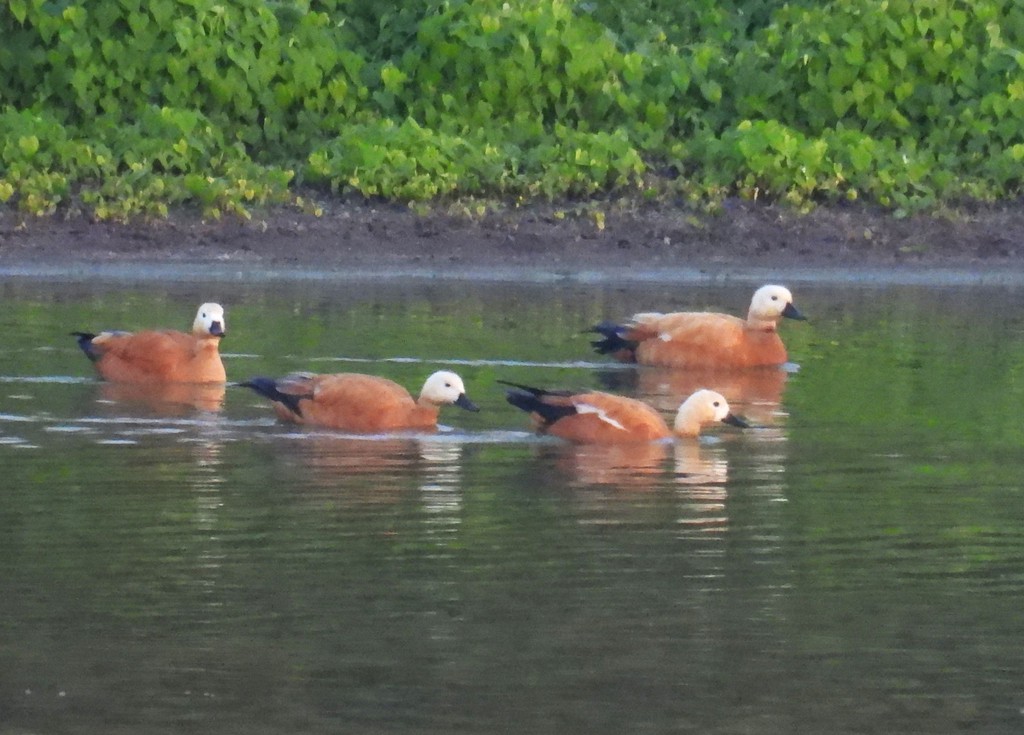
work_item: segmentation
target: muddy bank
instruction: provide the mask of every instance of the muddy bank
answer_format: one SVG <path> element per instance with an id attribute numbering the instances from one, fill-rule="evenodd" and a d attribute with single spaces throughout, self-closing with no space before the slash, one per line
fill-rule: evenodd
<path id="1" fill-rule="evenodd" d="M 919 216 L 903 219 L 863 207 L 828 208 L 803 215 L 775 206 L 731 201 L 719 215 L 665 207 L 604 210 L 603 222 L 589 210 L 537 205 L 470 218 L 438 212 L 416 213 L 404 205 L 349 203 L 326 204 L 320 217 L 283 210 L 255 214 L 251 220 L 227 219 L 210 223 L 188 214 L 177 214 L 165 221 L 127 224 L 98 223 L 79 218 L 26 218 L 11 212 L 0 213 L 0 272 L 8 275 L 100 271 L 112 272 L 145 264 L 182 277 L 252 272 L 353 275 L 378 273 L 494 276 L 527 273 L 585 277 L 611 271 L 640 276 L 662 273 L 704 274 L 777 272 L 781 275 L 807 273 L 903 275 L 902 281 L 926 270 L 1012 280 L 1024 271 L 1024 202 L 957 213 L 956 217 Z"/>

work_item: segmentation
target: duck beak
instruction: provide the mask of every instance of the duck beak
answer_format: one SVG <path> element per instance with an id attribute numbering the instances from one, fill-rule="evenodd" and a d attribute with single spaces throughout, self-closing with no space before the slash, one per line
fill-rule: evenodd
<path id="1" fill-rule="evenodd" d="M 738 417 L 731 413 L 728 413 L 722 420 L 723 423 L 742 428 L 750 428 L 750 424 L 745 419 Z"/>
<path id="2" fill-rule="evenodd" d="M 223 338 L 226 334 L 220 321 L 213 321 L 210 326 L 209 333 L 214 336 Z"/>
<path id="3" fill-rule="evenodd" d="M 790 301 L 786 306 L 782 312 L 782 316 L 796 320 L 806 320 L 806 318 Z"/>
<path id="4" fill-rule="evenodd" d="M 463 393 L 459 395 L 459 396 L 453 404 L 468 411 L 475 412 L 479 412 L 480 409 Z"/>

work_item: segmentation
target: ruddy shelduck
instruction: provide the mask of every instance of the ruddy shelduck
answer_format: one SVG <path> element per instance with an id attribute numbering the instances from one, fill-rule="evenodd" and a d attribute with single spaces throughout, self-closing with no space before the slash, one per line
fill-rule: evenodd
<path id="1" fill-rule="evenodd" d="M 704 312 L 637 313 L 624 326 L 605 321 L 591 329 L 604 337 L 591 343 L 598 354 L 608 354 L 621 361 L 668 367 L 743 368 L 784 364 L 787 359 L 786 349 L 776 330 L 779 320 L 784 317 L 799 320 L 806 319 L 794 306 L 791 292 L 783 286 L 767 285 L 755 291 L 746 320 L 724 314 Z"/>
<path id="2" fill-rule="evenodd" d="M 219 351 L 219 343 L 226 333 L 224 307 L 215 303 L 204 303 L 199 307 L 190 334 L 172 330 L 149 330 L 137 332 L 107 331 L 96 334 L 84 332 L 72 332 L 78 339 L 78 345 L 93 363 L 100 376 L 111 382 L 140 383 L 225 383 L 226 373 Z"/>
<path id="3" fill-rule="evenodd" d="M 328 374 L 294 373 L 279 379 L 257 377 L 240 384 L 271 400 L 278 418 L 283 421 L 362 433 L 373 433 L 403 430 L 430 430 L 436 428 L 440 408 L 445 405 L 455 405 L 473 412 L 480 410 L 467 396 L 462 379 L 453 372 L 439 370 L 426 379 L 418 399 L 414 399 L 404 387 L 386 378 L 354 373 Z"/>
<path id="4" fill-rule="evenodd" d="M 704 389 L 698 390 L 686 399 L 678 409 L 671 430 L 658 411 L 642 401 L 598 391 L 567 391 L 547 390 L 500 381 L 513 387 L 507 391 L 507 400 L 514 406 L 530 413 L 539 433 L 553 435 L 572 442 L 614 444 L 662 440 L 671 437 L 697 437 L 704 426 L 717 421 L 746 428 L 748 423 L 732 414 L 725 398 L 716 392 Z"/>

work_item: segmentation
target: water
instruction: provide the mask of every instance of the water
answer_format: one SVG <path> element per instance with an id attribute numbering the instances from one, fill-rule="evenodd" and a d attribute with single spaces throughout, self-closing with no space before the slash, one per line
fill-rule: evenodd
<path id="1" fill-rule="evenodd" d="M 782 325 L 794 365 L 729 379 L 613 366 L 589 353 L 584 326 L 641 309 L 703 306 L 742 311 L 755 284 L 472 283 L 455 281 L 155 284 L 14 280 L 2 281 L 0 386 L 0 733 L 343 732 L 713 733 L 1020 732 L 1024 724 L 1024 501 L 1024 402 L 1024 292 L 1017 288 L 791 284 L 809 323 Z M 416 389 L 439 366 L 458 370 L 481 413 L 446 409 L 437 436 L 355 437 L 278 425 L 261 399 L 242 389 L 148 395 L 98 383 L 68 331 L 190 322 L 196 305 L 211 298 L 227 305 L 229 334 L 223 346 L 231 380 L 301 369 L 374 371 Z M 715 429 L 700 441 L 628 450 L 577 448 L 531 435 L 526 417 L 504 403 L 496 378 L 550 386 L 604 387 L 645 398 L 669 412 L 697 382 L 722 389 L 755 429 Z"/>

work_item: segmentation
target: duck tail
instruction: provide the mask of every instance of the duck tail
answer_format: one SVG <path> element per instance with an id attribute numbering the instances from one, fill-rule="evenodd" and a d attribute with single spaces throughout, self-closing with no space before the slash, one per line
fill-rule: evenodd
<path id="1" fill-rule="evenodd" d="M 539 398 L 552 392 L 547 390 L 497 378 L 496 382 L 502 385 L 506 385 Z"/>
<path id="2" fill-rule="evenodd" d="M 255 377 L 239 384 L 240 387 L 250 388 L 259 395 L 273 402 L 281 403 L 298 416 L 303 416 L 299 404 L 301 399 L 308 396 L 297 395 L 285 393 L 279 390 L 275 379 L 267 377 Z"/>
<path id="3" fill-rule="evenodd" d="M 591 345 L 597 354 L 610 355 L 623 362 L 635 362 L 635 353 L 638 343 L 627 339 L 622 335 L 628 328 L 610 321 L 606 321 L 592 327 L 587 331 L 600 334 L 602 339 L 591 341 Z"/>
<path id="4" fill-rule="evenodd" d="M 551 391 L 499 380 L 498 382 L 512 387 L 506 391 L 506 398 L 509 403 L 519 409 L 536 416 L 547 426 L 564 417 L 574 415 L 577 411 L 571 403 L 553 402 L 546 400 L 551 397 L 566 397 L 571 395 L 571 391 Z"/>
<path id="5" fill-rule="evenodd" d="M 69 334 L 77 338 L 77 344 L 92 362 L 96 362 L 100 357 L 100 355 L 93 345 L 92 341 L 97 335 L 93 333 L 75 331 Z"/>

